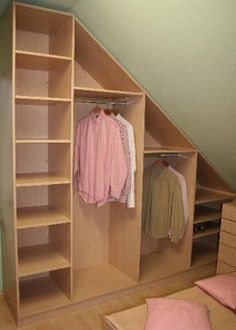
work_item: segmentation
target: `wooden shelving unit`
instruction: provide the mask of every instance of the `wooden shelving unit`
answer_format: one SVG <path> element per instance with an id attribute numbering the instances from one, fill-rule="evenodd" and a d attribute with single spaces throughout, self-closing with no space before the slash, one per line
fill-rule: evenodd
<path id="1" fill-rule="evenodd" d="M 199 187 L 196 191 L 196 200 L 195 204 L 197 205 L 206 203 L 215 202 L 221 202 L 234 199 L 235 198 L 235 194 L 227 193 L 229 192 L 220 191 L 203 187 Z"/>
<path id="2" fill-rule="evenodd" d="M 30 207 L 26 207 L 18 208 L 17 211 L 17 227 L 18 229 L 22 229 L 38 227 L 49 226 L 59 224 L 70 223 L 71 219 L 67 216 L 60 212 L 56 209 L 47 205 L 47 206 Z"/>
<path id="3" fill-rule="evenodd" d="M 154 154 L 166 153 L 169 154 L 188 153 L 192 153 L 196 151 L 193 149 L 175 148 L 167 147 L 163 147 L 163 146 L 161 147 L 145 147 L 144 152 L 145 155 Z"/>
<path id="4" fill-rule="evenodd" d="M 69 98 L 54 97 L 36 96 L 20 95 L 16 95 L 15 97 L 16 101 L 16 105 L 38 105 L 36 106 L 45 105 L 49 105 L 62 104 L 66 103 L 71 102 L 71 99 Z"/>
<path id="5" fill-rule="evenodd" d="M 144 95 L 142 92 L 133 92 L 127 91 L 113 90 L 105 89 L 91 88 L 79 87 L 75 87 L 74 90 L 75 96 L 83 98 L 84 97 L 90 98 L 107 99 L 120 99 L 128 97 L 135 97 L 139 96 L 140 97 Z"/>
<path id="6" fill-rule="evenodd" d="M 68 184 L 70 183 L 70 179 L 65 177 L 60 176 L 49 173 L 29 173 L 27 174 L 18 174 L 16 177 L 16 187 L 27 187 L 34 186 L 49 185 Z"/>
<path id="7" fill-rule="evenodd" d="M 49 71 L 54 69 L 60 66 L 70 62 L 72 59 L 68 57 L 54 55 L 42 54 L 31 52 L 20 51 L 16 51 L 16 67 L 19 68 L 31 70 L 45 71 Z"/>
<path id="8" fill-rule="evenodd" d="M 32 246 L 19 248 L 18 252 L 19 256 L 19 277 L 21 277 L 38 274 L 47 272 L 59 269 L 68 268 L 70 267 L 70 263 L 59 253 L 51 246 L 48 244 L 44 244 L 46 245 Z"/>
<path id="9" fill-rule="evenodd" d="M 48 276 L 31 279 L 26 279 L 20 282 L 20 314 L 21 318 L 25 318 L 25 317 L 52 310 L 65 306 L 67 306 L 70 302 L 66 295 L 63 291 L 57 284 L 54 279 L 49 276 Z M 66 270 L 62 270 L 64 271 L 64 277 L 66 274 Z M 62 272 L 61 270 L 56 272 Z"/>
<path id="10" fill-rule="evenodd" d="M 205 223 L 204 227 L 204 231 L 202 232 L 194 233 L 193 235 L 193 239 L 197 239 L 203 237 L 214 235 L 219 233 L 220 231 L 220 225 L 216 223 L 212 222 L 207 222 L 209 223 Z"/>
<path id="11" fill-rule="evenodd" d="M 194 219 L 194 207 L 213 202 L 221 203 L 235 197 L 230 189 L 191 143 L 158 106 L 116 61 L 72 15 L 15 2 L 4 17 L 1 42 L 2 54 L 1 78 L 6 79 L 0 90 L 1 121 L 0 142 L 5 157 L 0 157 L 2 219 L 3 245 L 4 294 L 18 324 L 22 325 L 64 309 L 75 308 L 74 304 L 90 304 L 92 300 L 97 301 L 123 290 L 189 269 L 192 261 L 195 267 L 215 261 L 217 251 L 199 242 L 205 237 L 193 237 L 193 224 L 213 221 L 219 217 L 219 211 L 196 211 Z M 94 105 L 90 99 L 99 99 L 128 101 L 115 106 L 120 114 L 133 125 L 136 149 L 135 199 L 137 207 L 130 209 L 119 203 L 108 203 L 100 208 L 85 204 L 73 190 L 73 176 L 74 130 L 78 120 L 89 113 Z M 169 238 L 158 240 L 144 237 L 141 232 L 143 172 L 145 161 L 161 154 L 167 154 L 167 161 L 186 179 L 189 201 L 189 218 L 183 239 L 177 245 L 170 243 Z M 208 234 L 214 235 L 217 228 L 209 228 Z M 78 98 L 87 98 L 86 102 L 80 102 Z M 196 190 L 196 177 L 200 188 Z"/>
<path id="12" fill-rule="evenodd" d="M 63 144 L 67 143 L 66 144 L 70 143 L 70 140 L 65 140 L 61 139 L 63 140 L 49 139 L 40 139 L 34 138 L 36 139 L 18 139 L 16 140 L 16 144 L 27 144 L 44 143 L 48 143 L 59 144 Z"/>
<path id="13" fill-rule="evenodd" d="M 209 207 L 199 206 L 197 206 L 195 211 L 194 224 L 201 223 L 202 223 L 213 220 L 217 220 L 221 218 L 221 214 L 220 210 L 217 210 Z"/>

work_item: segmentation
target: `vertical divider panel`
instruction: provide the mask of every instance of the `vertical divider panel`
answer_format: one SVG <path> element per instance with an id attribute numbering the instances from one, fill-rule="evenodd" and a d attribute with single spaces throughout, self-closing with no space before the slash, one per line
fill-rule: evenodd
<path id="1" fill-rule="evenodd" d="M 141 226 L 142 198 L 143 166 L 144 138 L 144 125 L 145 103 L 145 97 L 143 96 L 127 107 L 119 109 L 122 116 L 130 122 L 134 128 L 136 151 L 136 157 L 137 169 L 135 175 L 135 208 L 127 208 L 127 205 L 119 203 L 111 203 L 110 208 L 110 220 L 109 243 L 109 257 L 110 263 L 128 276 L 136 281 L 139 281 L 140 265 Z"/>
<path id="2" fill-rule="evenodd" d="M 4 157 L 0 157 L 0 173 L 1 185 L 0 183 L 1 213 L 2 248 L 3 260 L 3 280 L 4 294 L 15 318 L 17 319 L 19 312 L 19 292 L 17 275 L 18 271 L 17 248 L 16 217 L 16 202 L 15 179 L 15 106 L 14 102 L 15 88 L 15 7 L 13 4 L 7 11 L 1 21 L 0 30 L 1 55 L 0 72 L 0 131 L 1 153 Z"/>
<path id="3" fill-rule="evenodd" d="M 71 141 L 70 146 L 71 158 L 70 156 L 71 167 L 71 171 L 70 175 L 71 175 L 70 197 L 70 209 L 71 217 L 70 234 L 70 238 L 71 242 L 70 249 L 71 264 L 70 277 L 71 284 L 70 289 L 70 296 L 71 300 L 74 300 L 74 244 L 73 240 L 74 234 L 73 227 L 74 229 L 73 212 L 73 180 L 73 176 L 74 142 L 74 68 L 75 46 L 75 20 L 73 16 L 72 20 L 71 39 L 71 54 L 72 58 L 71 65 L 71 102 L 70 129 L 70 139 Z"/>

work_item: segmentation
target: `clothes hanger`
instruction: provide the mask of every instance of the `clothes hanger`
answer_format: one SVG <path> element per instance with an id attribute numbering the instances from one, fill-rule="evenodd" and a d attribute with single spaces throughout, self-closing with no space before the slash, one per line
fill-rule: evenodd
<path id="1" fill-rule="evenodd" d="M 100 108 L 98 103 L 95 107 L 95 108 L 92 109 L 90 113 L 98 114 L 102 112 L 101 106 Z"/>
<path id="2" fill-rule="evenodd" d="M 168 167 L 169 166 L 169 162 L 165 159 L 157 159 L 146 168 L 150 168 L 156 165 L 161 167 L 162 168 Z"/>
<path id="3" fill-rule="evenodd" d="M 112 105 L 111 103 L 111 108 L 107 107 L 108 108 L 104 109 L 104 112 L 105 114 L 111 116 L 109 115 L 114 114 L 116 117 L 118 114 L 118 110 L 112 107 Z"/>

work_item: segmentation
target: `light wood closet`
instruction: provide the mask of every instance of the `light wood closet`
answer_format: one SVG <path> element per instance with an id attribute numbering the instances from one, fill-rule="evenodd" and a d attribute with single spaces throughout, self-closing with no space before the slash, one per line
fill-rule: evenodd
<path id="1" fill-rule="evenodd" d="M 235 195 L 194 146 L 135 81 L 72 15 L 65 13 L 18 3 L 14 3 L 7 11 L 1 22 L 1 98 L 0 124 L 1 128 L 1 188 L 3 269 L 4 294 L 17 323 L 21 325 L 59 313 L 104 300 L 115 295 L 123 294 L 136 286 L 203 264 L 214 262 L 216 258 L 221 202 L 234 199 Z M 84 204 L 73 187 L 73 146 L 76 123 L 93 108 L 92 99 L 118 100 L 127 104 L 117 106 L 119 113 L 134 126 L 137 158 L 136 187 L 135 192 L 136 208 L 131 210 L 121 203 L 108 203 L 100 208 Z M 190 216 L 183 240 L 178 245 L 170 243 L 168 239 L 154 240 L 142 234 L 141 227 L 143 169 L 147 161 L 165 153 L 168 162 L 185 177 L 189 193 Z M 209 222 L 209 228 L 203 233 L 193 234 L 193 224 L 199 222 Z"/>

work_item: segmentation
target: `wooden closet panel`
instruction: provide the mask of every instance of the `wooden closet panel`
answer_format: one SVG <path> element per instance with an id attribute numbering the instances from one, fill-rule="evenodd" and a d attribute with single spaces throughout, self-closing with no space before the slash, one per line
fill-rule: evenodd
<path id="1" fill-rule="evenodd" d="M 36 187 L 22 187 L 17 189 L 17 207 L 27 207 L 38 206 L 47 205 L 48 203 L 48 187 L 46 186 L 40 186 Z"/>
<path id="2" fill-rule="evenodd" d="M 110 225 L 109 250 L 110 252 L 109 257 L 110 263 L 128 276 L 137 281 L 139 277 L 140 249 L 141 242 L 140 241 L 141 237 L 140 233 L 141 227 L 141 215 L 142 209 L 141 202 L 142 198 L 143 166 L 144 136 L 144 119 L 145 101 L 143 97 L 135 100 L 137 101 L 132 104 L 132 103 L 126 107 L 120 107 L 119 111 L 121 115 L 131 123 L 134 129 L 136 150 L 136 158 L 137 168 L 135 176 L 135 209 L 127 208 L 126 204 L 116 203 L 111 203 L 110 208 Z"/>
<path id="3" fill-rule="evenodd" d="M 49 36 L 46 34 L 39 33 L 27 31 L 20 30 L 16 30 L 16 49 L 18 50 L 27 51 L 31 51 L 39 53 L 49 53 Z"/>
<path id="4" fill-rule="evenodd" d="M 16 139 L 32 138 L 48 138 L 48 106 L 22 105 L 16 105 Z"/>
<path id="5" fill-rule="evenodd" d="M 104 48 L 85 28 L 78 20 L 75 20 L 75 32 L 76 50 L 75 48 L 76 59 L 85 70 L 98 82 L 106 89 L 113 89 L 131 91 L 140 91 L 140 88 L 134 81 L 131 77 L 121 66 Z"/>
<path id="6" fill-rule="evenodd" d="M 179 148 L 194 148 L 191 144 L 177 128 L 171 121 L 171 120 L 167 118 L 167 115 L 163 113 L 149 96 L 146 96 L 145 125 L 147 131 L 157 142 L 163 146 L 167 146 Z"/>
<path id="7" fill-rule="evenodd" d="M 48 145 L 46 144 L 18 144 L 16 147 L 16 170 L 17 174 L 28 173 L 37 173 L 48 172 Z"/>
<path id="8" fill-rule="evenodd" d="M 77 87 L 81 87 L 96 88 L 100 89 L 103 88 L 101 84 L 97 81 L 81 66 L 77 60 L 75 60 L 74 63 L 74 86 Z"/>
<path id="9" fill-rule="evenodd" d="M 1 155 L 5 155 L 0 157 L 0 169 L 1 173 L 0 198 L 1 199 L 2 223 L 1 227 L 2 233 L 2 250 L 3 272 L 3 277 L 4 295 L 11 310 L 15 318 L 17 318 L 19 309 L 18 303 L 19 295 L 17 276 L 18 269 L 17 252 L 16 219 L 16 213 L 15 208 L 16 204 L 15 185 L 15 158 L 13 145 L 15 137 L 15 121 L 14 114 L 15 110 L 14 101 L 14 91 L 15 77 L 13 68 L 15 63 L 14 48 L 14 42 L 15 38 L 14 29 L 15 12 L 10 8 L 1 20 L 0 25 L 0 46 L 1 50 L 0 73 L 0 141 Z"/>
<path id="10" fill-rule="evenodd" d="M 74 259 L 75 268 L 81 268 L 90 267 L 98 265 L 105 264 L 109 262 L 109 217 L 109 204 L 103 206 L 98 208 L 93 205 L 88 205 L 83 202 L 79 196 L 77 192 L 75 192 L 74 197 L 74 213 L 73 217 L 74 221 L 73 228 L 74 226 L 74 251 L 75 251 L 74 255 L 75 261 Z"/>
<path id="11" fill-rule="evenodd" d="M 18 69 L 20 68 L 16 69 L 16 95 L 29 96 L 39 96 L 44 97 L 51 96 L 48 91 L 49 73 L 46 71 L 42 71 L 23 69 Z"/>
<path id="12" fill-rule="evenodd" d="M 48 227 L 39 227 L 41 228 L 26 229 L 22 230 L 18 230 L 18 234 L 17 232 L 18 238 L 18 248 L 23 247 L 39 245 L 43 244 L 47 244 L 49 241 L 49 232 Z"/>

